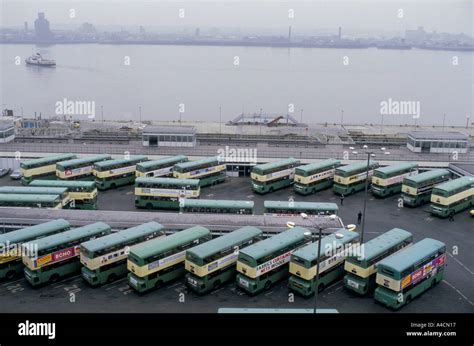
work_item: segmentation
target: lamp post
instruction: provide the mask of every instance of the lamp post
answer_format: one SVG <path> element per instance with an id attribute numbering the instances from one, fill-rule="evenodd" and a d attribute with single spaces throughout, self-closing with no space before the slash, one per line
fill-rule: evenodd
<path id="1" fill-rule="evenodd" d="M 343 126 L 344 112 L 343 108 L 341 111 L 341 129 Z"/>
<path id="2" fill-rule="evenodd" d="M 219 133 L 222 134 L 222 130 L 221 126 L 222 122 L 221 116 L 222 118 L 222 108 L 223 107 L 219 106 Z"/>
<path id="3" fill-rule="evenodd" d="M 317 311 L 317 302 L 319 287 L 319 273 L 321 249 L 322 231 L 330 229 L 339 229 L 341 228 L 329 227 L 322 227 L 314 223 L 310 222 L 313 229 L 318 229 L 318 246 L 316 264 L 316 272 L 315 287 L 314 310 L 315 315 Z M 352 224 L 343 227 L 351 231 L 355 230 L 356 226 Z M 290 221 L 291 222 L 287 222 L 287 227 L 293 228 L 297 225 L 295 223 Z M 304 220 L 309 220 L 307 213 L 301 213 L 300 215 Z M 338 216 L 333 214 L 328 217 L 332 220 L 335 220 Z"/>

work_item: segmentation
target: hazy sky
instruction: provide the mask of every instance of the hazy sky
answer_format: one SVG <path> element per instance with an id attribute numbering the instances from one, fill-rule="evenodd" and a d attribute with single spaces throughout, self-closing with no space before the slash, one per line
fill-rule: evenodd
<path id="1" fill-rule="evenodd" d="M 24 21 L 28 21 L 31 26 L 38 12 L 45 12 L 54 30 L 55 25 L 78 25 L 88 21 L 96 25 L 151 26 L 180 26 L 261 28 L 286 28 L 290 23 L 296 29 L 309 30 L 335 28 L 339 26 L 358 31 L 401 31 L 423 25 L 427 31 L 436 30 L 440 32 L 463 32 L 472 35 L 473 25 L 474 0 L 468 0 L 315 0 L 311 1 L 231 0 L 209 1 L 117 0 L 0 0 L 1 26 L 22 26 Z M 294 19 L 288 19 L 288 9 L 294 9 Z M 185 9 L 185 17 L 180 19 L 178 15 L 181 8 Z M 75 18 L 70 18 L 70 9 L 75 9 Z M 399 9 L 403 10 L 403 18 L 398 17 Z"/>

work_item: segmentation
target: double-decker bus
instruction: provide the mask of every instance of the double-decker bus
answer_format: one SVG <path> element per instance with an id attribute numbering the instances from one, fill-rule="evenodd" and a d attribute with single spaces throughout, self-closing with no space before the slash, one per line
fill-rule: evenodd
<path id="1" fill-rule="evenodd" d="M 374 169 L 378 168 L 379 166 L 378 162 L 374 161 L 369 161 L 369 165 L 368 178 L 367 178 L 367 162 L 360 162 L 337 168 L 335 172 L 334 179 L 333 190 L 335 194 L 342 195 L 346 195 L 346 196 L 365 189 L 366 181 L 368 179 L 368 183 L 370 184 L 370 180 L 372 176 Z"/>
<path id="2" fill-rule="evenodd" d="M 188 161 L 187 156 L 181 155 L 176 156 L 168 157 L 156 160 L 148 161 L 137 164 L 136 169 L 136 177 L 161 177 L 173 175 L 172 174 L 173 169 L 176 164 Z"/>
<path id="3" fill-rule="evenodd" d="M 130 272 L 128 275 L 128 284 L 139 293 L 144 293 L 155 288 L 159 288 L 171 281 L 184 276 L 186 272 L 184 263 L 185 259 L 186 250 L 212 239 L 212 233 L 207 228 L 199 226 L 195 226 L 188 229 L 180 231 L 168 236 L 156 239 L 137 245 L 133 246 L 130 250 L 127 263 L 127 267 Z"/>
<path id="4" fill-rule="evenodd" d="M 411 233 L 399 228 L 395 228 L 365 243 L 361 247 L 361 254 L 354 254 L 346 258 L 344 265 L 346 273 L 344 277 L 344 286 L 348 289 L 362 295 L 366 294 L 375 288 L 376 265 L 380 261 L 412 244 L 413 238 Z"/>
<path id="5" fill-rule="evenodd" d="M 80 250 L 80 244 L 86 241 L 109 234 L 111 230 L 110 226 L 102 222 L 98 222 L 89 225 L 42 238 L 22 245 L 23 249 L 22 259 L 25 266 L 24 271 L 26 280 L 33 286 L 44 284 L 51 282 L 55 282 L 66 276 L 72 275 L 80 272 L 81 268 L 81 263 L 79 258 Z"/>
<path id="6" fill-rule="evenodd" d="M 252 168 L 251 174 L 252 186 L 252 191 L 263 194 L 274 191 L 291 185 L 294 181 L 295 169 L 300 165 L 300 161 L 293 158 L 286 159 L 268 163 L 256 165 Z"/>
<path id="7" fill-rule="evenodd" d="M 294 191 L 299 194 L 304 195 L 308 195 L 328 188 L 333 186 L 335 169 L 341 165 L 340 160 L 328 159 L 323 161 L 297 167 L 295 171 L 294 182 Z"/>
<path id="8" fill-rule="evenodd" d="M 247 226 L 226 234 L 190 249 L 186 253 L 185 268 L 188 272 L 186 275 L 186 283 L 189 288 L 199 294 L 203 294 L 219 287 L 226 282 L 235 279 L 236 271 L 235 265 L 240 250 L 257 242 L 263 239 L 263 234 L 261 230 L 252 226 Z"/>
<path id="9" fill-rule="evenodd" d="M 176 164 L 173 169 L 173 177 L 180 179 L 199 179 L 201 187 L 218 184 L 225 181 L 226 175 L 226 164 L 220 161 L 218 156 L 208 158 L 180 163 Z"/>
<path id="10" fill-rule="evenodd" d="M 39 208 L 58 209 L 62 209 L 62 200 L 60 195 L 50 195 L 28 194 L 0 194 L 0 207 L 7 207 L 30 208 Z"/>
<path id="11" fill-rule="evenodd" d="M 95 163 L 93 173 L 95 177 L 95 183 L 99 190 L 104 190 L 121 186 L 131 184 L 135 181 L 136 164 L 147 160 L 146 156 L 138 155 L 140 156 L 133 156 L 129 158 L 123 159 L 108 160 Z"/>
<path id="12" fill-rule="evenodd" d="M 325 237 L 318 241 L 305 246 L 292 253 L 289 267 L 290 277 L 288 285 L 291 290 L 305 297 L 314 294 L 317 288 L 319 293 L 325 288 L 335 281 L 343 278 L 344 274 L 344 262 L 347 256 L 359 252 L 360 248 L 359 243 L 360 237 L 357 232 L 344 229 L 339 229 L 334 233 Z M 319 261 L 319 279 L 316 283 L 319 241 L 321 241 L 321 251 Z"/>
<path id="13" fill-rule="evenodd" d="M 21 187 L 15 186 L 4 186 L 0 188 L 0 194 L 33 195 L 59 195 L 61 200 L 62 206 L 63 208 L 68 206 L 68 204 L 70 201 L 67 188 L 55 187 L 42 187 L 20 186 Z"/>
<path id="14" fill-rule="evenodd" d="M 402 196 L 404 205 L 415 207 L 430 202 L 431 194 L 433 187 L 449 180 L 451 175 L 449 171 L 445 169 L 437 169 L 429 171 L 410 177 L 406 177 L 403 181 L 402 190 Z"/>
<path id="15" fill-rule="evenodd" d="M 265 215 L 280 216 L 295 216 L 304 213 L 310 216 L 319 215 L 337 215 L 338 211 L 338 206 L 334 203 L 306 202 L 282 201 L 264 201 L 264 211 Z"/>
<path id="16" fill-rule="evenodd" d="M 95 163 L 108 160 L 111 160 L 112 156 L 105 154 L 75 159 L 57 162 L 56 165 L 56 175 L 59 179 L 70 180 L 94 180 L 93 171 Z"/>
<path id="17" fill-rule="evenodd" d="M 97 202 L 98 194 L 97 188 L 94 181 L 80 181 L 58 180 L 33 180 L 28 186 L 43 187 L 50 187 L 67 188 L 67 193 L 70 201 L 68 205 L 70 208 L 77 209 L 95 210 L 98 209 L 98 200 Z"/>
<path id="18" fill-rule="evenodd" d="M 464 176 L 438 185 L 433 188 L 431 198 L 431 214 L 441 217 L 446 217 L 452 214 L 457 213 L 474 205 L 474 177 Z"/>
<path id="19" fill-rule="evenodd" d="M 164 227 L 160 224 L 156 222 L 149 222 L 144 224 L 114 233 L 82 243 L 80 249 L 80 260 L 83 265 L 81 270 L 83 278 L 92 286 L 99 286 L 127 275 L 127 259 L 130 247 L 159 237 L 165 236 Z"/>
<path id="20" fill-rule="evenodd" d="M 62 161 L 78 158 L 73 154 L 62 154 L 60 155 L 49 156 L 41 158 L 22 161 L 20 164 L 20 168 L 22 176 L 21 181 L 22 185 L 27 185 L 31 181 L 35 179 L 56 179 L 56 163 Z"/>
<path id="21" fill-rule="evenodd" d="M 374 299 L 378 302 L 390 308 L 397 309 L 408 303 L 413 299 L 443 279 L 444 270 L 446 259 L 446 245 L 442 242 L 430 238 L 426 238 L 411 246 L 383 260 L 377 264 L 376 282 L 378 286 L 375 290 Z"/>
<path id="22" fill-rule="evenodd" d="M 254 201 L 224 200 L 186 199 L 182 202 L 180 210 L 183 212 L 198 213 L 213 213 L 236 214 L 245 214 L 249 215 L 254 213 Z"/>
<path id="23" fill-rule="evenodd" d="M 10 280 L 16 276 L 23 273 L 23 266 L 21 252 L 21 246 L 23 243 L 32 241 L 50 235 L 66 231 L 70 229 L 70 225 L 66 220 L 60 219 L 51 221 L 2 234 L 0 234 L 0 279 L 5 279 Z"/>
<path id="24" fill-rule="evenodd" d="M 292 253 L 301 247 L 311 242 L 311 233 L 308 229 L 300 227 L 295 227 L 249 246 L 239 251 L 236 267 L 238 273 L 236 277 L 237 286 L 250 294 L 255 294 L 263 290 L 268 290 L 272 285 L 288 276 L 288 264 Z"/>
<path id="25" fill-rule="evenodd" d="M 160 209 L 178 209 L 180 206 L 180 202 L 188 198 L 198 198 L 200 194 L 200 184 L 198 179 L 157 178 L 145 178 L 141 177 L 136 179 L 135 184 L 135 206 L 138 208 L 144 208 L 151 209 L 155 208 Z"/>
<path id="26" fill-rule="evenodd" d="M 373 195 L 377 197 L 385 197 L 391 195 L 396 194 L 401 192 L 403 180 L 404 178 L 418 174 L 418 164 L 413 162 L 405 162 L 407 163 L 402 163 L 379 168 L 375 169 L 373 173 L 371 189 Z"/>

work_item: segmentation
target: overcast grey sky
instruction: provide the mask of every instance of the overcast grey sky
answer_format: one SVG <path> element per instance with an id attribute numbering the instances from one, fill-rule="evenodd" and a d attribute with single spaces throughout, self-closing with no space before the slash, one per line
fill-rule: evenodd
<path id="1" fill-rule="evenodd" d="M 428 31 L 436 30 L 440 32 L 462 32 L 472 35 L 473 29 L 473 0 L 322 0 L 304 1 L 234 0 L 207 1 L 119 0 L 1 0 L 1 26 L 22 26 L 24 21 L 28 21 L 31 25 L 38 12 L 45 12 L 54 30 L 55 24 L 78 25 L 88 21 L 96 25 L 151 26 L 181 26 L 263 28 L 287 27 L 290 23 L 296 29 L 322 29 L 342 27 L 360 31 L 401 31 L 423 25 Z M 185 8 L 185 18 L 179 18 L 178 13 L 181 8 Z M 288 9 L 294 9 L 294 19 L 288 19 Z M 75 10 L 76 18 L 70 18 L 69 14 L 70 8 Z M 398 18 L 398 9 L 404 10 L 404 18 Z"/>

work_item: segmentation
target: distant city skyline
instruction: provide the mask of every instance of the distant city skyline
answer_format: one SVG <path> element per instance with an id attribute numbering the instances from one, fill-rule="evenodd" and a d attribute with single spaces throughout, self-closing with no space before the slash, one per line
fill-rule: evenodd
<path id="1" fill-rule="evenodd" d="M 295 34 L 305 34 L 323 31 L 336 32 L 340 25 L 349 33 L 356 34 L 369 33 L 402 32 L 422 26 L 429 32 L 464 33 L 472 37 L 474 10 L 473 2 L 469 0 L 455 0 L 451 1 L 435 0 L 402 1 L 396 0 L 382 3 L 372 0 L 336 1 L 329 3 L 321 1 L 270 2 L 261 0 L 253 2 L 247 0 L 235 1 L 230 0 L 182 2 L 144 0 L 133 2 L 122 0 L 98 1 L 51 0 L 47 1 L 14 0 L 1 0 L 1 17 L 2 27 L 22 28 L 27 21 L 30 29 L 39 12 L 44 12 L 51 25 L 51 30 L 79 28 L 83 23 L 90 23 L 97 27 L 135 28 L 142 26 L 149 29 L 170 27 L 179 30 L 194 28 L 232 28 L 245 31 L 259 29 L 263 32 L 286 31 L 288 26 L 292 25 Z M 179 18 L 179 9 L 184 9 L 184 18 Z M 294 18 L 289 18 L 289 10 L 294 10 Z M 403 18 L 399 18 L 399 10 L 403 10 Z"/>

